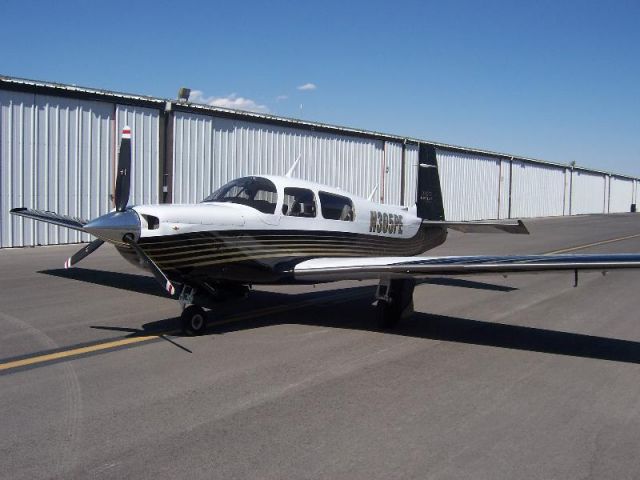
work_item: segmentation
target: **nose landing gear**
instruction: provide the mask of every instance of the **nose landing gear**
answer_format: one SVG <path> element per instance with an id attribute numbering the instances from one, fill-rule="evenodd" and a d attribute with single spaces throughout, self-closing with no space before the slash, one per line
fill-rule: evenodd
<path id="1" fill-rule="evenodd" d="M 183 333 L 190 336 L 201 335 L 206 330 L 207 324 L 207 318 L 205 310 L 201 307 L 197 305 L 190 305 L 183 310 L 181 317 L 181 325 Z"/>
<path id="2" fill-rule="evenodd" d="M 190 286 L 185 284 L 181 292 L 178 300 L 183 308 L 183 311 L 180 319 L 182 332 L 186 335 L 190 336 L 201 335 L 206 330 L 207 324 L 207 315 L 205 311 L 201 306 L 193 304 L 196 291 L 196 289 Z"/>
<path id="3" fill-rule="evenodd" d="M 183 309 L 181 317 L 181 325 L 183 333 L 190 336 L 199 335 L 203 334 L 207 327 L 207 312 L 203 307 L 210 309 L 216 309 L 222 302 L 226 303 L 232 301 L 244 301 L 247 297 L 249 290 L 248 286 L 235 284 L 217 285 L 212 285 L 206 282 L 201 282 L 197 287 L 189 284 L 183 284 L 178 300 Z"/>

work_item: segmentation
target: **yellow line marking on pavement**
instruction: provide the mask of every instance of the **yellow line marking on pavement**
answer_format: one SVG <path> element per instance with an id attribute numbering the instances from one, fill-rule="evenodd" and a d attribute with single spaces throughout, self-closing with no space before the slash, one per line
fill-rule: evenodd
<path id="1" fill-rule="evenodd" d="M 48 354 L 38 356 L 9 362 L 0 365 L 0 371 L 11 369 L 64 358 L 71 357 L 94 352 L 147 341 L 160 337 L 155 335 L 153 336 L 145 336 L 133 337 L 74 349 Z"/>
<path id="2" fill-rule="evenodd" d="M 47 354 L 21 359 L 0 364 L 0 371 L 4 371 L 8 370 L 81 355 L 149 341 L 161 338 L 164 335 L 169 335 L 177 333 L 178 329 L 153 335 L 135 336 L 93 345 Z M 216 326 L 261 317 L 261 316 L 295 310 L 320 303 L 324 303 L 354 299 L 364 295 L 363 294 L 351 295 L 344 292 L 334 294 L 320 298 L 300 302 L 288 305 L 283 305 L 272 307 L 267 307 L 242 314 L 231 316 L 225 319 L 215 322 L 210 322 L 208 326 Z"/>
<path id="3" fill-rule="evenodd" d="M 592 243 L 573 247 L 547 252 L 545 253 L 548 255 L 565 253 L 602 245 L 640 237 L 640 234 L 631 235 L 612 239 Z"/>

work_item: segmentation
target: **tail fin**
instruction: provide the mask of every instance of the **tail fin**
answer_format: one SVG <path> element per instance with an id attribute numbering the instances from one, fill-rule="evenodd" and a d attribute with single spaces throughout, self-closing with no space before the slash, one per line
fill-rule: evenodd
<path id="1" fill-rule="evenodd" d="M 435 146 L 421 143 L 419 147 L 418 195 L 417 196 L 417 215 L 422 218 L 428 220 L 445 220 L 443 202 L 438 169 Z"/>

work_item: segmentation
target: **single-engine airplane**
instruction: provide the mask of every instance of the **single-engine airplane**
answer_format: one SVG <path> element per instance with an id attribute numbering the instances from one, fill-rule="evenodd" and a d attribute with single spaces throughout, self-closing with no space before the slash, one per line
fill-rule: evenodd
<path id="1" fill-rule="evenodd" d="M 90 221 L 27 208 L 14 208 L 12 214 L 89 233 L 97 238 L 67 260 L 64 268 L 70 268 L 106 242 L 112 243 L 123 257 L 137 266 L 151 271 L 166 293 L 179 301 L 183 309 L 181 320 L 184 332 L 191 335 L 202 333 L 206 328 L 206 308 L 212 309 L 219 302 L 246 294 L 252 284 L 316 283 L 352 279 L 375 279 L 380 281 L 375 296 L 382 325 L 390 326 L 413 311 L 413 292 L 416 278 L 430 276 L 531 272 L 566 270 L 606 270 L 622 268 L 640 268 L 640 254 L 414 257 L 443 243 L 449 229 L 467 232 L 529 234 L 522 221 L 481 222 L 450 222 L 444 220 L 437 164 L 420 166 L 426 178 L 418 193 L 418 205 L 410 208 L 377 203 L 327 186 L 292 178 L 297 161 L 285 176 L 250 176 L 231 181 L 197 204 L 129 205 L 131 154 L 131 130 L 126 126 L 122 131 L 114 196 L 115 210 Z"/>

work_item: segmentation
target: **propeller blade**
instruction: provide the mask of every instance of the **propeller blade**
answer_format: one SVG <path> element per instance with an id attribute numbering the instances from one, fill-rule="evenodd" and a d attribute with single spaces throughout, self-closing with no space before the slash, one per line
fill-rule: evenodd
<path id="1" fill-rule="evenodd" d="M 128 203 L 130 190 L 131 149 L 131 131 L 129 127 L 125 126 L 122 131 L 120 147 L 118 158 L 117 172 L 114 197 L 115 201 L 116 211 L 123 212 L 126 208 Z"/>
<path id="2" fill-rule="evenodd" d="M 84 247 L 66 260 L 64 266 L 66 270 L 71 267 L 86 257 L 102 245 L 104 241 L 100 239 L 96 239 Z"/>
<path id="3" fill-rule="evenodd" d="M 174 296 L 176 292 L 175 288 L 171 281 L 167 278 L 160 268 L 153 261 L 153 260 L 146 255 L 137 243 L 131 239 L 125 239 L 125 242 L 135 250 L 137 254 L 147 262 L 150 267 L 152 272 L 154 276 L 157 281 L 161 286 L 170 296 Z"/>

